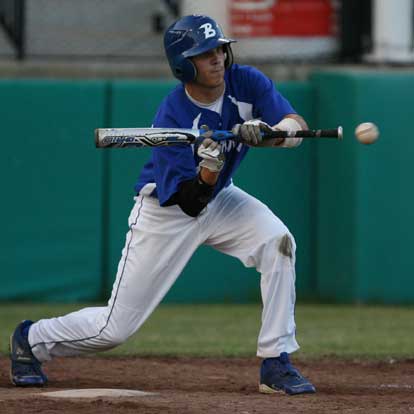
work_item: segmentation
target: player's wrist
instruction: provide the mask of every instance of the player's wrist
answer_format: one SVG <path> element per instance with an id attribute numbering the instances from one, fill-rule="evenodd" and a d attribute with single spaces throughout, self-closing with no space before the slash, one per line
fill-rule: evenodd
<path id="1" fill-rule="evenodd" d="M 222 169 L 224 164 L 224 159 L 220 158 L 216 158 L 218 159 L 203 159 L 199 164 L 200 168 L 206 169 L 207 170 L 212 173 L 218 174 Z"/>
<path id="2" fill-rule="evenodd" d="M 209 186 L 213 186 L 215 185 L 217 181 L 219 176 L 219 172 L 213 172 L 208 169 L 207 168 L 201 167 L 198 175 L 198 179 L 200 184 Z"/>

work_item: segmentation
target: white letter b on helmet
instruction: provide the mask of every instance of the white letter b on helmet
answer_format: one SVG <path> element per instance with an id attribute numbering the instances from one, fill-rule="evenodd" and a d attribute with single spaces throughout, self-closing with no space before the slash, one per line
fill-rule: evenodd
<path id="1" fill-rule="evenodd" d="M 216 30 L 214 30 L 211 23 L 206 23 L 202 25 L 199 28 L 204 30 L 204 34 L 205 38 L 206 39 L 217 36 L 216 35 Z"/>

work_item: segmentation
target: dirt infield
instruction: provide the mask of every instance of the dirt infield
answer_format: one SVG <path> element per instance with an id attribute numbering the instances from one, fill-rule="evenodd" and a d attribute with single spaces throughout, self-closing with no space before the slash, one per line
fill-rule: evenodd
<path id="1" fill-rule="evenodd" d="M 13 387 L 9 381 L 9 362 L 4 356 L 0 361 L 1 374 L 0 381 L 0 413 L 14 414 L 39 413 L 75 413 L 79 414 L 96 413 L 188 413 L 241 414 L 264 413 L 300 413 L 315 414 L 328 413 L 399 414 L 414 413 L 414 360 L 399 362 L 365 362 L 357 361 L 347 362 L 331 359 L 310 362 L 296 361 L 295 365 L 314 382 L 318 390 L 317 394 L 292 397 L 280 394 L 270 395 L 259 394 L 257 390 L 259 359 L 159 358 L 77 358 L 57 359 L 45 366 L 51 384 L 45 389 L 24 389 Z M 134 398 L 103 398 L 71 400 L 53 399 L 40 396 L 42 392 L 72 389 L 77 388 L 108 388 L 138 390 L 158 393 L 157 395 Z"/>

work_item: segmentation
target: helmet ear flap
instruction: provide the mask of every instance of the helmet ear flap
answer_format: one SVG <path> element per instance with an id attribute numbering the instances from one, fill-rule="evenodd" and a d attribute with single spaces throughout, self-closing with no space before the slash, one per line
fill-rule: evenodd
<path id="1" fill-rule="evenodd" d="M 195 79 L 197 75 L 197 70 L 193 62 L 188 58 L 183 58 L 179 64 L 174 65 L 173 72 L 174 76 L 184 83 L 189 82 L 195 80 Z"/>

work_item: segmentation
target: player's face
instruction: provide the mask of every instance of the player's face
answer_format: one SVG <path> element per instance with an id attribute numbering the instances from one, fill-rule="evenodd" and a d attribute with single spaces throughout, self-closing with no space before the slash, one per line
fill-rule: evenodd
<path id="1" fill-rule="evenodd" d="M 197 69 L 197 73 L 196 82 L 197 83 L 205 87 L 209 87 L 214 88 L 221 86 L 224 82 L 225 62 L 225 56 L 222 45 L 214 49 L 212 49 L 202 54 L 196 56 L 192 58 L 192 60 Z"/>

